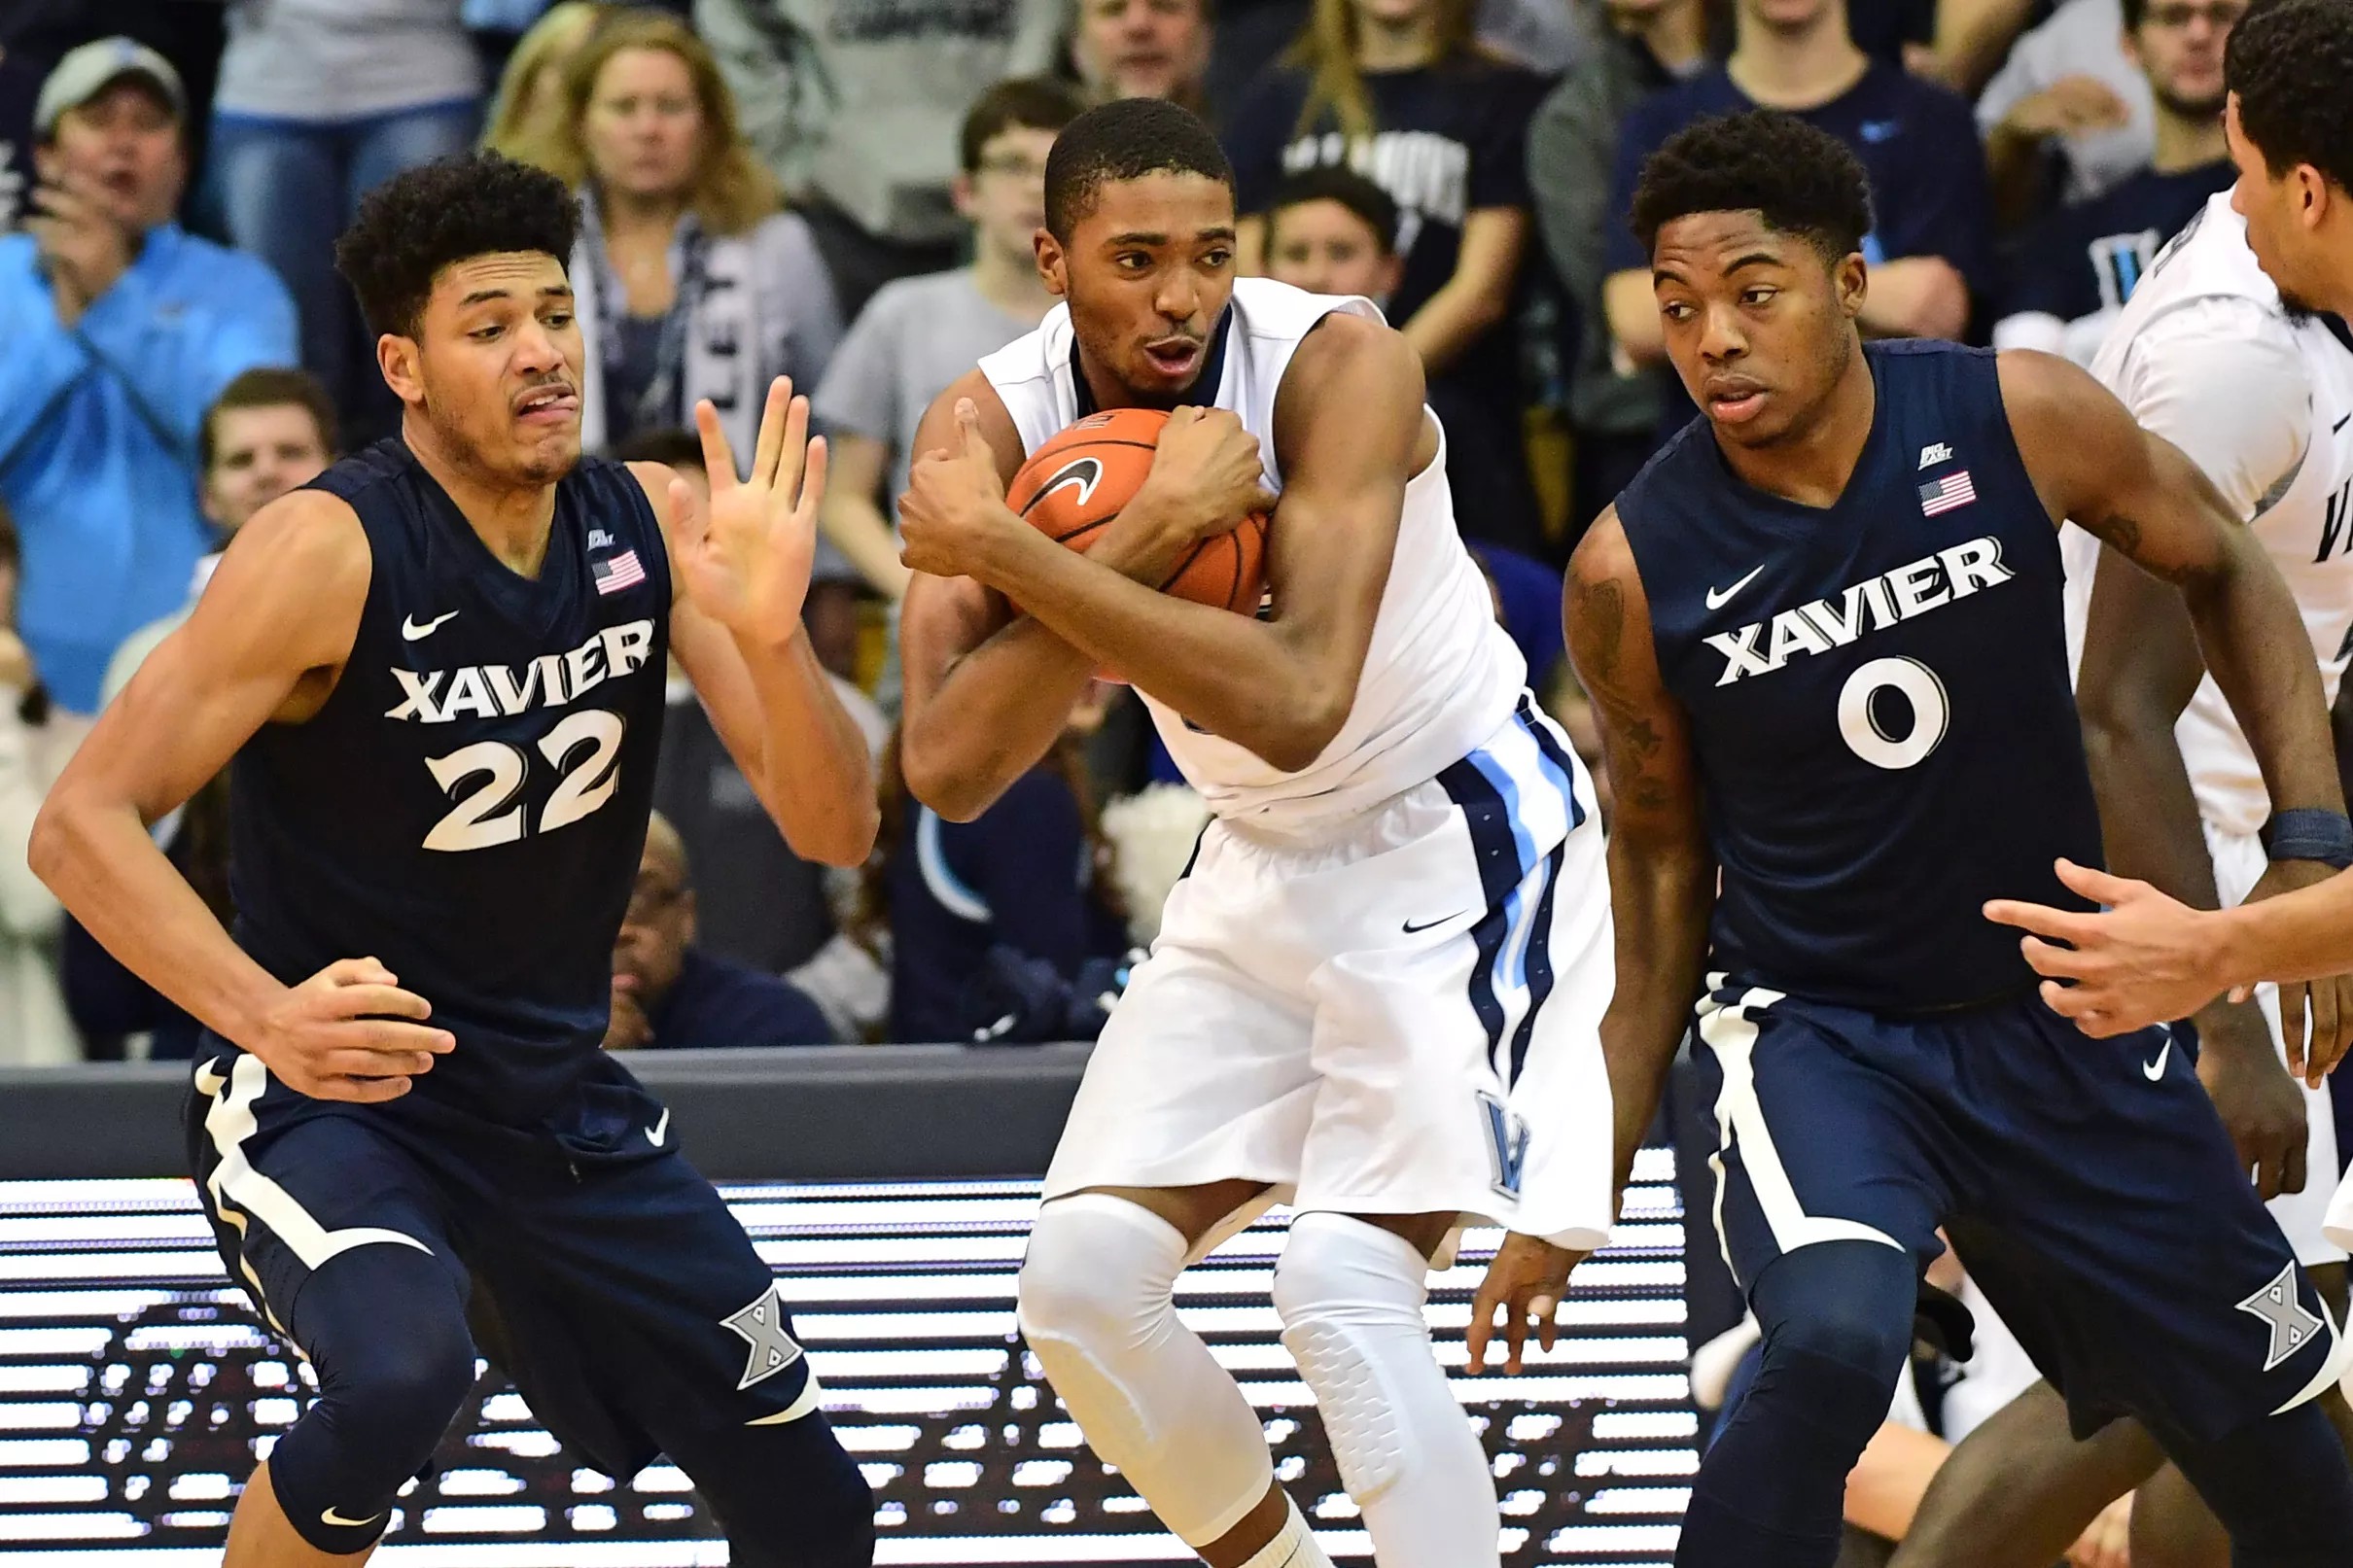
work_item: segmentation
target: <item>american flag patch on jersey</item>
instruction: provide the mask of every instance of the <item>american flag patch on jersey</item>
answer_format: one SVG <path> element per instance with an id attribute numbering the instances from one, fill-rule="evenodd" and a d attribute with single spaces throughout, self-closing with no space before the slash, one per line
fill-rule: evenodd
<path id="1" fill-rule="evenodd" d="M 646 575 L 633 548 L 590 563 L 592 575 L 599 594 L 609 594 L 622 590 L 646 580 Z"/>
<path id="2" fill-rule="evenodd" d="M 1919 487 L 1918 491 L 1923 515 L 1934 516 L 1973 503 L 1977 498 L 1970 474 L 1964 470 Z"/>

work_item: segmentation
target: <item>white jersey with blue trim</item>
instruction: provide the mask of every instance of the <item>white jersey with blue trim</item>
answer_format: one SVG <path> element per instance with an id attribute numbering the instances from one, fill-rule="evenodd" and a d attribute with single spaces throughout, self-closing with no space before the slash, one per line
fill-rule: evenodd
<path id="1" fill-rule="evenodd" d="M 1338 735 L 1309 766 L 1293 774 L 1275 768 L 1243 747 L 1207 733 L 1148 695 L 1144 698 L 1168 750 L 1185 777 L 1220 818 L 1282 834 L 1318 830 L 1423 783 L 1475 749 L 1509 717 L 1527 679 L 1525 660 L 1494 619 L 1489 587 L 1457 533 L 1445 470 L 1446 446 L 1442 428 L 1438 455 L 1408 483 L 1391 568 L 1353 704 Z M 1240 278 L 1204 372 L 1216 378 L 1209 404 L 1233 411 L 1262 444 L 1268 488 L 1280 496 L 1283 481 L 1274 440 L 1274 414 L 1282 375 L 1300 342 L 1325 316 L 1340 311 L 1378 321 L 1378 309 L 1362 298 L 1315 296 L 1269 279 Z M 1034 451 L 1083 414 L 1068 306 L 1056 306 L 1035 331 L 982 360 L 979 366 L 1005 404 L 1027 451 Z"/>
<path id="2" fill-rule="evenodd" d="M 2287 310 L 2246 241 L 2245 222 L 2220 192 L 2162 253 L 2125 309 L 2091 368 L 2145 426 L 2181 448 L 2212 479 L 2275 562 L 2296 600 L 2332 703 L 2353 648 L 2353 353 L 2314 315 Z M 2203 819 L 2223 835 L 2253 835 L 2269 815 L 2268 798 L 2256 758 L 2218 685 L 2208 674 L 2176 724 L 2176 736 Z M 2064 532 L 2070 649 L 2079 666 L 2099 542 L 2071 524 Z"/>

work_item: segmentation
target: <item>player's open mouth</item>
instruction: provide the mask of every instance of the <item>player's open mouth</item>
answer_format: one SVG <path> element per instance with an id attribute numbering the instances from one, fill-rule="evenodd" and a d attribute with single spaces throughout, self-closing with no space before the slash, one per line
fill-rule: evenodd
<path id="1" fill-rule="evenodd" d="M 578 418 L 579 407 L 579 396 L 567 385 L 549 385 L 535 389 L 519 398 L 512 406 L 517 419 L 527 423 L 557 423 Z"/>
<path id="2" fill-rule="evenodd" d="M 1172 377 L 1188 374 L 1197 366 L 1202 355 L 1203 345 L 1199 340 L 1183 337 L 1171 337 L 1145 345 L 1144 352 L 1156 369 Z"/>
<path id="3" fill-rule="evenodd" d="M 1703 399 L 1708 415 L 1715 423 L 1738 424 L 1754 417 L 1761 409 L 1767 397 L 1767 390 L 1759 384 L 1744 378 L 1725 378 L 1710 381 L 1703 386 Z"/>

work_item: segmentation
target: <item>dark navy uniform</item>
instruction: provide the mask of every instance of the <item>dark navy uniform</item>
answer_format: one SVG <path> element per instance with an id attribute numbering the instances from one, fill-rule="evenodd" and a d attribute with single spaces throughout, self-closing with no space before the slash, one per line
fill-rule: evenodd
<path id="1" fill-rule="evenodd" d="M 1664 679 L 1689 714 L 1709 839 L 1723 872 L 1699 1030 L 1721 1122 L 1719 1222 L 1729 1261 L 1748 1291 L 1775 1259 L 1822 1241 L 1879 1242 L 1931 1262 L 1940 1225 L 2087 1430 L 2121 1411 L 2197 1442 L 2228 1432 L 2332 1382 L 2335 1331 L 2252 1187 L 2194 1073 L 2193 1045 L 2160 1028 L 2115 1040 L 2090 1040 L 2041 1004 L 2015 936 L 1980 913 L 1995 895 L 2084 907 L 2054 877 L 2055 857 L 2099 864 L 2100 833 L 2068 677 L 2057 535 L 2014 442 L 1990 352 L 1908 342 L 1867 348 L 1877 390 L 1876 421 L 1842 500 L 1817 509 L 1753 489 L 1730 470 L 1706 423 L 1685 429 L 1617 502 L 1643 582 Z"/>
<path id="2" fill-rule="evenodd" d="M 207 1035 L 197 1053 L 190 1132 L 197 1178 L 231 1272 L 316 1366 L 323 1398 L 271 1454 L 272 1480 L 294 1524 L 322 1551 L 356 1551 L 384 1528 L 394 1489 L 424 1461 L 474 1376 L 467 1319 L 552 1431 L 596 1468 L 625 1477 L 664 1450 L 695 1479 L 730 1530 L 739 1563 L 866 1561 L 787 1545 L 794 1524 L 812 1541 L 839 1539 L 821 1519 L 774 1517 L 791 1479 L 774 1474 L 780 1442 L 803 1447 L 843 1512 L 871 1519 L 864 1487 L 815 1411 L 817 1390 L 765 1265 L 714 1190 L 682 1157 L 668 1112 L 604 1051 L 612 949 L 642 856 L 661 726 L 672 585 L 662 536 L 642 487 L 623 466 L 586 459 L 556 486 L 551 538 L 535 580 L 505 567 L 404 445 L 393 439 L 336 464 L 313 484 L 351 505 L 366 532 L 372 572 L 356 637 L 333 694 L 306 723 L 264 726 L 236 755 L 231 784 L 236 940 L 280 981 L 296 985 L 339 958 L 374 956 L 427 1001 L 456 1043 L 400 1100 L 363 1106 L 305 1098 L 230 1043 Z M 760 1477 L 736 1476 L 749 1426 L 792 1431 L 758 1447 Z"/>

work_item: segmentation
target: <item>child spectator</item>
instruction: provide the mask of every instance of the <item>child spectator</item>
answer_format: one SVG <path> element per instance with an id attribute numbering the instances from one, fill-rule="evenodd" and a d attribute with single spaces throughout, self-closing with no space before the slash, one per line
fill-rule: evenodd
<path id="1" fill-rule="evenodd" d="M 638 431 L 685 426 L 698 399 L 712 400 L 736 452 L 752 452 L 768 384 L 790 374 L 803 391 L 817 386 L 841 333 L 840 317 L 825 269 L 803 219 L 782 210 L 778 189 L 739 135 L 736 107 L 708 48 L 676 17 L 641 10 L 598 29 L 566 69 L 564 115 L 554 136 L 522 146 L 521 157 L 558 175 L 581 194 L 584 223 L 570 268 L 585 353 L 582 445 L 599 451 Z"/>
<path id="2" fill-rule="evenodd" d="M 1386 192 L 1365 176 L 1344 166 L 1326 166 L 1288 176 L 1271 197 L 1266 219 L 1265 275 L 1312 293 L 1365 296 L 1386 309 L 1402 277 L 1402 265 L 1393 245 L 1398 210 Z"/>

